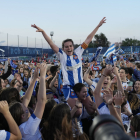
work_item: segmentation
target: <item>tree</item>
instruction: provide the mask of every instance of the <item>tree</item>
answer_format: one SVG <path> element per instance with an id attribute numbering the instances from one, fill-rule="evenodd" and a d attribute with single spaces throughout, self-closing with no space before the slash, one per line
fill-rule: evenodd
<path id="1" fill-rule="evenodd" d="M 95 40 L 96 41 L 93 41 L 94 46 L 97 47 L 101 46 L 104 47 L 109 47 L 110 45 L 110 43 L 105 35 L 106 34 L 100 33 L 99 35 L 97 34 L 94 36 Z"/>
<path id="2" fill-rule="evenodd" d="M 140 40 L 129 38 L 125 38 L 127 39 L 123 40 L 121 46 L 140 46 Z"/>

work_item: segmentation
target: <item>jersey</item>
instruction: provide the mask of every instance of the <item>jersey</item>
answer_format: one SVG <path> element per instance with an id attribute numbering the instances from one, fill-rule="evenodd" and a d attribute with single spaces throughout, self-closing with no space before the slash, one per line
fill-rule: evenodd
<path id="1" fill-rule="evenodd" d="M 39 125 L 41 121 L 42 120 L 38 118 L 34 115 L 36 114 L 32 114 L 26 122 L 22 123 L 19 127 L 22 137 L 22 140 L 42 140 L 41 135 L 39 129 Z"/>
<path id="2" fill-rule="evenodd" d="M 122 82 L 123 89 L 126 90 L 127 89 L 129 80 L 126 81 L 128 82 Z"/>
<path id="3" fill-rule="evenodd" d="M 0 130 L 0 140 L 9 140 L 10 138 L 10 132 L 8 132 L 4 130 Z"/>
<path id="4" fill-rule="evenodd" d="M 84 51 L 83 43 L 82 45 L 78 47 L 78 48 L 74 50 L 74 54 L 72 56 L 68 56 L 64 51 L 59 48 L 59 52 L 56 54 L 60 61 L 62 70 L 63 78 L 63 85 L 69 85 L 73 87 L 76 83 L 83 83 L 82 67 L 82 55 Z"/>

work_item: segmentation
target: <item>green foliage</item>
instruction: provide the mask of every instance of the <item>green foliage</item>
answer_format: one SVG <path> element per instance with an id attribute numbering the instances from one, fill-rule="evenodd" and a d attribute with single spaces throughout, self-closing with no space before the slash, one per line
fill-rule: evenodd
<path id="1" fill-rule="evenodd" d="M 123 40 L 121 46 L 140 46 L 140 40 L 129 38 L 125 38 L 127 39 Z"/>
<path id="2" fill-rule="evenodd" d="M 104 47 L 109 47 L 110 45 L 110 43 L 105 35 L 106 34 L 100 33 L 99 35 L 97 34 L 94 36 L 95 40 L 93 42 L 94 46 L 97 47 L 101 46 Z"/>

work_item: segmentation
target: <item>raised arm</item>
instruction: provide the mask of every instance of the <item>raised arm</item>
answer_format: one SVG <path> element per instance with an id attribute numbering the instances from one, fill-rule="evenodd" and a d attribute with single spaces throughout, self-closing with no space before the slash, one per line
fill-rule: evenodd
<path id="1" fill-rule="evenodd" d="M 30 86 L 28 88 L 26 92 L 24 98 L 23 96 L 23 101 L 22 102 L 25 107 L 28 107 L 28 105 L 30 101 L 33 91 L 36 80 L 37 80 L 39 71 L 37 67 L 34 72 L 34 75 L 33 80 L 31 80 Z"/>
<path id="2" fill-rule="evenodd" d="M 84 42 L 88 45 L 89 45 L 89 44 L 92 40 L 94 36 L 98 30 L 101 25 L 102 27 L 103 22 L 104 24 L 106 20 L 106 18 L 104 17 L 97 26 L 88 36 Z"/>
<path id="3" fill-rule="evenodd" d="M 22 137 L 18 126 L 17 125 L 10 112 L 9 111 L 9 107 L 7 101 L 0 101 L 0 112 L 2 113 L 6 120 L 8 124 L 10 131 L 10 139 L 8 140 L 21 140 Z"/>
<path id="4" fill-rule="evenodd" d="M 8 78 L 11 74 L 11 66 L 9 65 L 10 63 L 10 59 L 8 59 L 8 69 L 6 73 L 5 73 L 1 76 L 0 77 L 0 78 L 4 80 Z"/>
<path id="5" fill-rule="evenodd" d="M 86 83 L 90 86 L 92 85 L 92 81 L 88 78 L 89 74 L 90 70 L 91 72 L 91 67 L 90 69 L 89 67 L 85 73 L 83 78 Z"/>
<path id="6" fill-rule="evenodd" d="M 36 107 L 34 112 L 35 116 L 39 118 L 40 119 L 41 119 L 44 111 L 45 105 L 47 100 L 46 95 L 46 89 L 45 80 L 47 65 L 44 63 L 42 63 L 40 67 L 40 81 L 38 94 L 37 98 L 37 102 Z"/>
<path id="7" fill-rule="evenodd" d="M 97 107 L 103 102 L 103 98 L 101 96 L 101 92 L 103 83 L 107 75 L 108 76 L 111 72 L 112 68 L 110 68 L 106 67 L 102 75 L 101 76 L 101 77 L 94 91 L 94 96 Z"/>
<path id="8" fill-rule="evenodd" d="M 58 77 L 58 75 L 59 71 L 57 71 L 55 76 L 50 83 L 49 86 L 53 91 L 54 89 L 54 84 L 55 82 Z"/>
<path id="9" fill-rule="evenodd" d="M 35 25 L 31 25 L 31 27 L 33 27 L 37 29 L 36 32 L 41 32 L 45 39 L 48 43 L 55 53 L 57 53 L 59 51 L 59 47 L 55 45 L 48 35 L 45 33 L 45 31 L 34 24 Z"/>
<path id="10" fill-rule="evenodd" d="M 117 78 L 117 87 L 118 91 L 122 91 L 120 92 L 124 93 L 124 91 L 120 77 L 118 73 L 117 67 L 114 67 L 113 72 L 116 76 Z"/>
<path id="11" fill-rule="evenodd" d="M 109 90 L 104 92 L 104 96 L 103 96 L 105 101 L 107 104 L 110 111 L 110 114 L 118 119 L 122 125 L 123 127 L 122 118 L 121 120 L 121 115 L 117 113 L 120 112 L 121 112 L 121 107 L 120 109 L 119 107 L 117 112 L 113 104 L 114 98 L 113 99 L 113 94 L 110 88 Z M 122 98 L 118 97 L 120 98 L 115 100 L 117 100 L 116 103 L 118 103 L 114 105 L 119 106 L 121 106 L 122 102 Z M 117 92 L 117 96 L 120 96 L 118 94 Z M 123 126 L 124 132 L 125 130 Z"/>

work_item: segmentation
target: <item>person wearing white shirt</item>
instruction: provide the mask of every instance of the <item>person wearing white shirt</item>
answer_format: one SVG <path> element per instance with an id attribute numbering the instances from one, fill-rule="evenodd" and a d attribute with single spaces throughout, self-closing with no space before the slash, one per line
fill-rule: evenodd
<path id="1" fill-rule="evenodd" d="M 46 33 L 40 28 L 34 24 L 35 25 L 30 25 L 38 30 L 37 31 L 37 32 L 41 32 L 48 43 L 53 50 L 57 55 L 60 60 L 61 64 L 62 71 L 63 77 L 63 87 L 64 85 L 63 92 L 64 95 L 70 107 L 73 108 L 76 102 L 77 98 L 76 94 L 74 93 L 72 89 L 75 84 L 77 83 L 81 83 L 83 82 L 82 71 L 82 63 L 81 58 L 82 60 L 82 54 L 92 40 L 95 34 L 101 25 L 106 21 L 105 17 L 104 17 L 97 26 L 88 36 L 82 45 L 80 46 L 74 51 L 74 44 L 72 40 L 71 39 L 67 39 L 63 41 L 62 46 L 62 50 L 57 46 L 56 46 Z M 87 100 L 83 103 L 88 111 L 88 104 L 91 99 L 92 98 L 87 97 Z M 78 110 L 76 113 L 78 117 L 82 112 L 82 110 Z M 89 113 L 93 113 L 91 112 L 89 111 Z"/>
<path id="2" fill-rule="evenodd" d="M 0 113 L 2 113 L 2 114 L 5 118 L 8 124 L 10 131 L 10 132 L 4 130 L 0 130 L 0 139 L 3 140 L 14 140 L 12 139 L 17 140 L 21 140 L 22 137 L 21 136 L 20 130 L 19 129 L 10 112 L 9 111 L 9 107 L 7 101 L 0 101 Z"/>
<path id="3" fill-rule="evenodd" d="M 39 129 L 39 125 L 41 121 L 41 120 L 44 110 L 46 102 L 46 88 L 45 84 L 46 68 L 47 68 L 45 63 L 42 63 L 40 67 L 40 83 L 39 90 L 37 98 L 37 102 L 36 107 L 33 114 L 31 116 L 28 109 L 29 108 L 27 108 L 30 101 L 34 86 L 35 83 L 37 78 L 38 78 L 38 74 L 39 72 L 38 68 L 36 68 L 34 73 L 34 77 L 31 83 L 29 88 L 28 88 L 24 97 L 23 98 L 23 102 L 21 103 L 17 102 L 10 105 L 10 111 L 17 124 L 18 124 L 22 135 L 22 139 L 29 140 L 40 140 L 42 139 L 41 136 Z"/>

